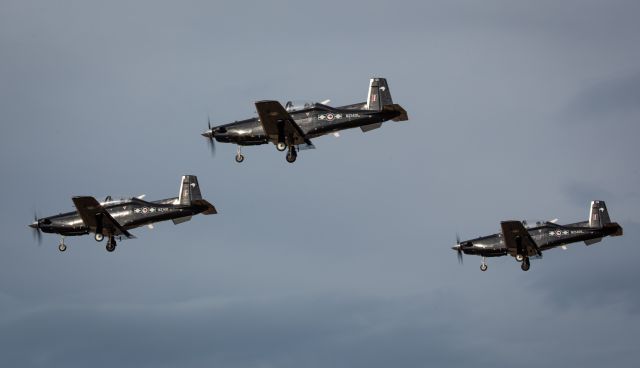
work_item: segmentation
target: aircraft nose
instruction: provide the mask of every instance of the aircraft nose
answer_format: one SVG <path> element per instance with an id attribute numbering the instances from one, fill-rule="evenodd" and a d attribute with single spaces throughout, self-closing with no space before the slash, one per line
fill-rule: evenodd
<path id="1" fill-rule="evenodd" d="M 461 249 L 460 245 L 455 245 L 457 246 L 454 246 L 450 249 L 457 251 L 459 251 Z"/>
<path id="2" fill-rule="evenodd" d="M 28 225 L 28 226 L 35 229 L 38 228 L 38 222 L 34 222 Z"/>
<path id="3" fill-rule="evenodd" d="M 207 129 L 209 130 L 205 130 L 201 135 L 208 138 L 213 138 L 214 135 L 213 130 L 214 129 Z"/>

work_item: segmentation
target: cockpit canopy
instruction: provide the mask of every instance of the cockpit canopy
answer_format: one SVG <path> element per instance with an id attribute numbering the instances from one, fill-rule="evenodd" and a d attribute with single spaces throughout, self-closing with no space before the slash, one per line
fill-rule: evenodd
<path id="1" fill-rule="evenodd" d="M 547 225 L 551 225 L 553 226 L 557 220 L 558 219 L 550 220 L 529 219 L 527 219 L 521 221 L 524 227 L 527 228 L 533 228 Z"/>
<path id="2" fill-rule="evenodd" d="M 125 197 L 123 196 L 115 199 L 111 197 L 113 196 L 108 195 L 100 204 L 104 206 L 107 205 L 115 205 L 120 203 L 127 202 L 131 200 L 131 197 Z"/>
<path id="3" fill-rule="evenodd" d="M 314 107 L 317 103 L 312 101 L 287 101 L 285 105 L 285 109 L 289 112 L 302 110 L 307 109 Z"/>

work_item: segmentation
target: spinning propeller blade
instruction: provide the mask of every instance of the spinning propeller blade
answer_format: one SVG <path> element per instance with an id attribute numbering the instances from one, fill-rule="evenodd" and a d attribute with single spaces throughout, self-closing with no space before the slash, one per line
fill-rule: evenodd
<path id="1" fill-rule="evenodd" d="M 456 246 L 452 248 L 457 251 L 457 256 L 459 264 L 463 264 L 463 254 L 460 243 L 460 238 L 458 234 L 456 232 Z"/>
<path id="2" fill-rule="evenodd" d="M 32 231 L 34 239 L 35 240 L 37 240 L 39 246 L 40 244 L 41 246 L 42 236 L 41 231 L 39 227 L 39 222 L 37 216 L 37 215 L 34 211 L 34 221 L 33 223 L 29 225 L 33 230 Z"/>
<path id="3" fill-rule="evenodd" d="M 208 139 L 208 143 L 212 156 L 215 156 L 215 147 L 214 132 L 211 127 L 210 118 L 208 115 L 208 130 L 201 134 L 204 136 Z"/>

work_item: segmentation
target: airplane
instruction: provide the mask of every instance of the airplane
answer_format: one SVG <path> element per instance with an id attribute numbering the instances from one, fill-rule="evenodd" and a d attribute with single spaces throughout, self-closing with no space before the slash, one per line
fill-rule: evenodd
<path id="1" fill-rule="evenodd" d="M 609 215 L 604 201 L 592 201 L 588 221 L 562 225 L 556 224 L 557 219 L 549 221 L 542 221 L 531 223 L 524 221 L 501 221 L 501 232 L 496 234 L 477 238 L 461 242 L 457 238 L 457 245 L 451 248 L 457 252 L 459 262 L 462 263 L 462 254 L 477 255 L 482 256 L 481 271 L 486 271 L 488 267 L 486 261 L 486 257 L 496 257 L 508 255 L 515 257 L 516 261 L 520 262 L 522 271 L 528 271 L 530 267 L 530 257 L 542 257 L 542 251 L 560 246 L 565 250 L 567 244 L 583 241 L 588 246 L 600 242 L 604 236 L 623 236 L 623 229 L 619 224 L 610 221 Z"/>
<path id="2" fill-rule="evenodd" d="M 65 236 L 76 236 L 94 233 L 94 239 L 100 243 L 107 236 L 106 250 L 112 253 L 116 247 L 116 236 L 120 241 L 123 237 L 131 239 L 135 237 L 127 230 L 146 225 L 153 229 L 153 223 L 162 221 L 172 220 L 176 225 L 190 220 L 192 216 L 199 214 L 209 215 L 218 213 L 216 208 L 202 197 L 196 176 L 186 175 L 182 177 L 179 196 L 151 202 L 142 200 L 143 196 L 128 199 L 114 200 L 109 196 L 101 204 L 92 196 L 74 196 L 72 200 L 77 210 L 39 219 L 34 215 L 34 222 L 28 226 L 33 228 L 39 241 L 41 240 L 41 232 L 58 234 L 62 236 L 58 248 L 62 253 L 68 248 L 64 242 Z"/>
<path id="3" fill-rule="evenodd" d="M 310 139 L 332 133 L 339 137 L 338 131 L 358 127 L 364 132 L 370 131 L 381 127 L 382 123 L 389 120 L 398 121 L 404 121 L 408 120 L 407 112 L 399 105 L 393 103 L 386 79 L 373 77 L 370 81 L 367 101 L 339 107 L 331 107 L 321 103 L 313 103 L 295 104 L 289 100 L 284 107 L 277 101 L 267 100 L 255 102 L 257 117 L 217 126 L 212 128 L 210 122 L 207 130 L 201 134 L 208 139 L 212 152 L 215 151 L 214 139 L 219 142 L 238 144 L 237 153 L 234 160 L 239 163 L 245 160 L 240 147 L 273 143 L 278 151 L 288 150 L 286 157 L 287 162 L 292 163 L 296 160 L 298 151 L 302 149 L 310 149 L 315 148 Z"/>

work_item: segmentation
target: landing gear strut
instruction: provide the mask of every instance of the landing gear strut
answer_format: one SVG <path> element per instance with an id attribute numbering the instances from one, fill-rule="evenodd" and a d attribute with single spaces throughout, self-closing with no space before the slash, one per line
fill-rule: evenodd
<path id="1" fill-rule="evenodd" d="M 64 242 L 64 236 L 63 236 L 60 241 L 60 243 L 58 247 L 59 251 L 62 252 L 66 251 L 67 248 Z"/>
<path id="2" fill-rule="evenodd" d="M 486 258 L 484 256 L 482 259 L 482 262 L 480 266 L 480 270 L 484 272 L 485 271 L 488 269 L 488 266 L 486 262 Z"/>
<path id="3" fill-rule="evenodd" d="M 106 250 L 109 252 L 113 252 L 116 248 L 117 244 L 115 238 L 112 236 L 110 236 L 107 242 L 106 246 Z"/>
<path id="4" fill-rule="evenodd" d="M 289 146 L 289 150 L 286 156 L 286 158 L 287 162 L 292 163 L 296 161 L 297 155 L 297 151 L 295 147 L 296 146 Z"/>
<path id="5" fill-rule="evenodd" d="M 239 145 L 237 148 L 237 153 L 235 157 L 235 161 L 238 163 L 240 163 L 244 161 L 244 157 L 241 152 L 241 148 Z"/>
<path id="6" fill-rule="evenodd" d="M 524 258 L 521 264 L 521 269 L 524 271 L 528 271 L 530 268 L 530 264 L 529 257 L 524 257 Z"/>

